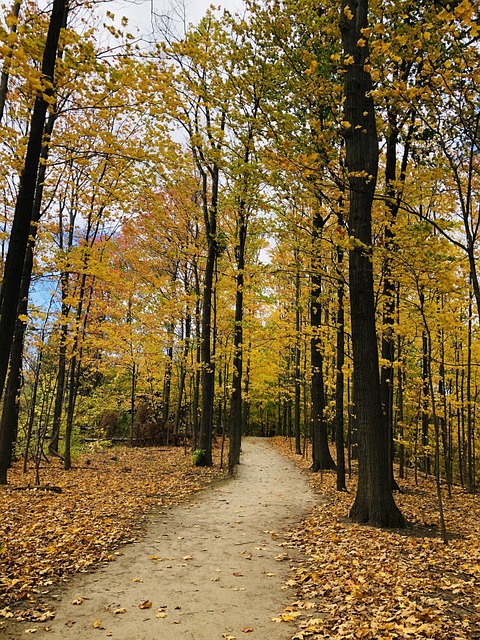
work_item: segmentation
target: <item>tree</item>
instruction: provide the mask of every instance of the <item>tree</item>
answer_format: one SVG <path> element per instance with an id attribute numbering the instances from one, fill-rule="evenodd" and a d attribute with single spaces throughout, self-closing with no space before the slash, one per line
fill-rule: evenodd
<path id="1" fill-rule="evenodd" d="M 378 145 L 371 77 L 368 68 L 368 0 L 353 2 L 342 0 L 340 24 L 344 56 L 345 132 L 346 165 L 349 190 L 349 231 L 352 246 L 349 252 L 349 278 L 353 360 L 354 364 L 353 381 L 355 411 L 358 427 L 359 453 L 357 493 L 349 515 L 353 520 L 383 527 L 402 527 L 405 521 L 393 499 L 390 480 L 388 435 L 385 430 L 382 418 L 373 280 L 371 222 L 378 169 Z"/>
<path id="2" fill-rule="evenodd" d="M 30 124 L 30 130 L 27 148 L 9 241 L 8 253 L 6 258 L 0 295 L 0 399 L 3 394 L 11 346 L 14 334 L 23 269 L 27 249 L 37 181 L 37 176 L 42 148 L 44 126 L 49 104 L 56 102 L 53 96 L 54 76 L 58 44 L 61 30 L 64 25 L 65 15 L 69 0 L 54 0 L 52 8 L 42 64 L 42 79 L 35 102 Z"/>

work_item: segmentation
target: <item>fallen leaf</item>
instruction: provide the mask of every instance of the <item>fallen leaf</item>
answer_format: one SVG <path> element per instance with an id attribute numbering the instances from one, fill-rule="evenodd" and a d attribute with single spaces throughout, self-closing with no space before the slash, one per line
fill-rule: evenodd
<path id="1" fill-rule="evenodd" d="M 115 610 L 114 609 L 114 614 L 122 614 L 126 613 L 127 609 L 125 608 L 119 608 Z"/>
<path id="2" fill-rule="evenodd" d="M 101 621 L 97 619 L 95 620 L 94 620 L 92 624 L 93 628 L 101 630 L 105 629 L 104 628 Z"/>
<path id="3" fill-rule="evenodd" d="M 72 601 L 73 606 L 74 605 L 81 605 L 84 601 L 82 597 L 79 597 Z"/>
<path id="4" fill-rule="evenodd" d="M 145 601 L 139 605 L 137 606 L 141 609 L 148 609 L 152 607 L 152 602 L 148 600 Z"/>
<path id="5" fill-rule="evenodd" d="M 242 632 L 245 633 L 250 633 L 254 631 L 254 629 L 250 627 L 246 627 L 242 629 Z"/>
<path id="6" fill-rule="evenodd" d="M 233 576 L 238 577 L 243 577 L 243 574 L 239 572 L 235 572 L 234 571 Z"/>
<path id="7" fill-rule="evenodd" d="M 215 479 L 225 475 L 219 468 L 192 468 L 190 458 L 184 455 L 182 448 L 168 448 L 159 455 L 157 450 L 133 449 L 121 446 L 113 453 L 95 443 L 87 445 L 89 452 L 79 453 L 74 470 L 65 472 L 60 465 L 42 465 L 42 486 L 61 487 L 62 493 L 54 493 L 54 499 L 48 500 L 45 491 L 0 491 L 0 555 L 2 562 L 0 585 L 0 612 L 14 602 L 19 604 L 25 601 L 33 611 L 42 597 L 45 588 L 62 583 L 76 573 L 89 570 L 100 563 L 117 558 L 122 551 L 118 545 L 137 541 L 138 525 L 143 514 L 161 504 L 165 507 L 182 503 L 204 486 L 210 486 Z M 29 473 L 23 475 L 22 464 L 19 459 L 9 470 L 9 483 L 14 487 L 36 484 L 34 465 L 30 465 Z M 123 505 L 122 518 L 117 518 L 119 504 Z M 31 620 L 31 613 L 23 615 L 23 621 Z M 37 526 L 41 522 L 50 523 L 44 527 Z M 121 473 L 128 467 L 132 473 Z M 161 564 L 160 557 L 155 564 Z"/>

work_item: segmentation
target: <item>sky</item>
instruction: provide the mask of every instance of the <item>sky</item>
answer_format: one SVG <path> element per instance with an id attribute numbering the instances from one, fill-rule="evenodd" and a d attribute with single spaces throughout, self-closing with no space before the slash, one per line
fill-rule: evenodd
<path id="1" fill-rule="evenodd" d="M 186 22 L 196 24 L 205 13 L 209 7 L 213 5 L 217 9 L 227 9 L 233 13 L 242 7 L 242 0 L 204 0 L 115 0 L 106 5 L 106 9 L 113 12 L 117 17 L 126 16 L 129 20 L 129 24 L 130 30 L 137 27 L 142 34 L 148 34 L 152 32 L 152 17 L 156 14 L 170 14 L 174 9 L 175 5 L 180 6 L 180 12 L 185 11 Z"/>

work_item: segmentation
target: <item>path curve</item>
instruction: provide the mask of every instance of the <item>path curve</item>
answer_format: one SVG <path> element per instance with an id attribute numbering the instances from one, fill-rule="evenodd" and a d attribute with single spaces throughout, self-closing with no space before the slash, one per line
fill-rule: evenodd
<path id="1" fill-rule="evenodd" d="M 300 519 L 319 500 L 311 492 L 302 473 L 266 442 L 258 438 L 247 438 L 242 443 L 242 460 L 236 479 L 217 484 L 196 496 L 190 504 L 154 512 L 143 541 L 122 548 L 117 560 L 90 574 L 77 575 L 66 588 L 62 588 L 54 605 L 57 613 L 54 620 L 39 624 L 29 622 L 15 625 L 7 635 L 8 640 L 24 639 L 27 628 L 37 628 L 35 639 L 90 640 L 110 637 L 116 640 L 209 640 L 250 637 L 254 640 L 288 640 L 293 632 L 289 625 L 270 621 L 290 602 L 289 592 L 284 590 L 292 552 L 282 545 L 282 531 Z M 251 635 L 244 635 L 251 628 Z"/>

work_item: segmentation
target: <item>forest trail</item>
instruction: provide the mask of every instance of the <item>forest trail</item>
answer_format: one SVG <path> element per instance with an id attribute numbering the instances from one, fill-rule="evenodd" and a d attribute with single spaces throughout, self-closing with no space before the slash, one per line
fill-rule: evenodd
<path id="1" fill-rule="evenodd" d="M 288 624 L 271 622 L 292 599 L 284 588 L 288 574 L 290 551 L 282 545 L 284 528 L 297 522 L 319 499 L 311 491 L 301 471 L 258 437 L 244 440 L 241 463 L 236 479 L 223 482 L 203 491 L 190 504 L 154 512 L 143 541 L 122 548 L 118 559 L 93 573 L 77 575 L 67 587 L 61 589 L 54 603 L 56 619 L 42 623 L 18 623 L 7 632 L 7 640 L 24 638 L 27 629 L 36 628 L 35 639 L 88 640 L 109 637 L 119 640 L 217 640 L 250 637 L 254 640 L 288 640 L 294 631 Z"/>

